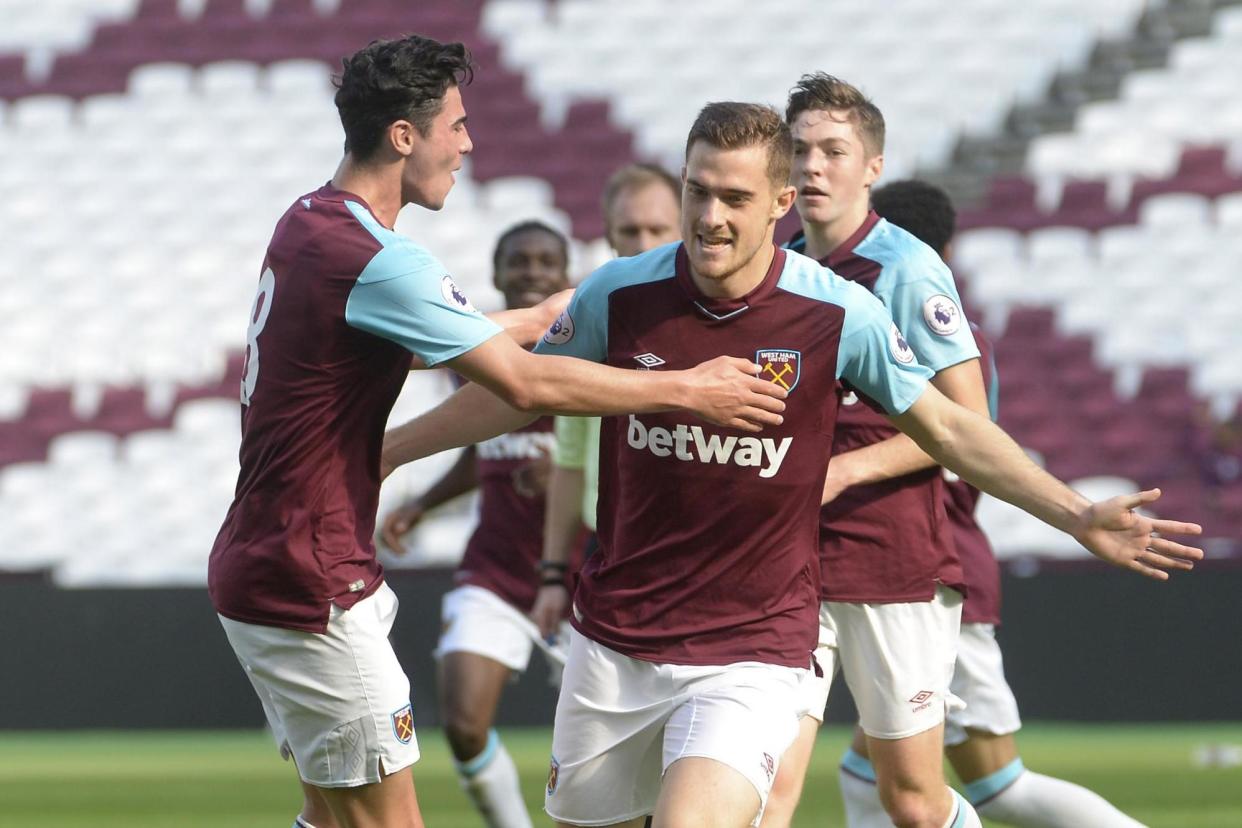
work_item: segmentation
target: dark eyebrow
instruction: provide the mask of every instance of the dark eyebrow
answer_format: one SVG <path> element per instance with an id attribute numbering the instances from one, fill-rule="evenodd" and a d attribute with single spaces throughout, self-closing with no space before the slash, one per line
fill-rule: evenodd
<path id="1" fill-rule="evenodd" d="M 698 188 L 698 189 L 716 193 L 725 197 L 732 197 L 741 196 L 750 197 L 754 195 L 754 192 L 742 189 L 731 189 L 715 190 L 699 182 L 692 178 L 687 178 L 687 184 Z"/>
<path id="2" fill-rule="evenodd" d="M 454 127 L 460 125 L 465 126 L 468 120 L 468 115 L 464 115 L 452 124 Z"/>

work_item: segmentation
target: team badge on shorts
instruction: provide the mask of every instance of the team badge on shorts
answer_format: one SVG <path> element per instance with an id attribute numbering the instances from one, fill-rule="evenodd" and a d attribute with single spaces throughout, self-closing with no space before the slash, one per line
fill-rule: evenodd
<path id="1" fill-rule="evenodd" d="M 561 345 L 570 341 L 574 334 L 574 323 L 567 309 L 557 318 L 543 336 L 543 341 L 550 345 Z"/>
<path id="2" fill-rule="evenodd" d="M 757 350 L 755 360 L 760 367 L 759 378 L 769 381 L 784 388 L 787 392 L 791 392 L 800 379 L 800 351 L 789 349 L 767 348 Z"/>
<path id="3" fill-rule="evenodd" d="M 942 294 L 937 294 L 926 299 L 923 305 L 923 314 L 926 323 L 933 332 L 941 336 L 949 336 L 958 331 L 961 323 L 961 313 L 957 305 L 949 296 Z"/>
<path id="4" fill-rule="evenodd" d="M 442 277 L 441 284 L 441 290 L 442 296 L 445 300 L 449 304 L 460 308 L 468 312 L 477 313 L 477 309 L 472 304 L 467 296 L 456 284 L 452 277 L 446 274 Z"/>
<path id="5" fill-rule="evenodd" d="M 559 779 L 559 764 L 553 755 L 551 758 L 549 773 L 546 788 L 546 793 L 550 796 L 555 793 Z"/>
<path id="6" fill-rule="evenodd" d="M 414 733 L 414 729 L 412 715 L 412 706 L 408 703 L 391 715 L 392 722 L 395 736 L 402 744 L 407 744 L 411 742 Z"/>

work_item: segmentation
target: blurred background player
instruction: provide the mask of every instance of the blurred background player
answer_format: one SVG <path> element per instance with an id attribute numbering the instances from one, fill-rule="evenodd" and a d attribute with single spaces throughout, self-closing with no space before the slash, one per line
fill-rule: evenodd
<path id="1" fill-rule="evenodd" d="M 853 388 L 842 386 L 837 436 L 825 485 L 821 527 L 821 641 L 816 655 L 825 675 L 808 683 L 808 708 L 798 740 L 783 763 L 771 825 L 788 824 L 823 712 L 833 675 L 842 670 L 856 702 L 877 771 L 880 797 L 895 825 L 937 828 L 959 810 L 977 822 L 969 806 L 945 784 L 941 764 L 944 713 L 958 636 L 963 577 L 944 514 L 942 474 L 930 458 Z M 985 417 L 989 412 L 975 344 L 965 321 L 952 275 L 932 250 L 908 233 L 885 222 L 870 209 L 870 189 L 882 173 L 885 127 L 882 114 L 858 89 L 828 74 L 803 75 L 790 95 L 786 113 L 795 141 L 793 177 L 803 236 L 790 245 L 881 297 L 920 363 L 935 372 L 932 382 L 945 396 Z"/>
<path id="2" fill-rule="evenodd" d="M 1102 828 L 1137 828 L 1140 824 L 1091 791 L 1075 784 L 1026 770 L 1019 755 L 1013 734 L 1021 727 L 1016 699 L 1004 676 L 1001 652 L 994 633 L 1000 622 L 1000 569 L 987 539 L 973 516 L 981 492 L 949 471 L 945 472 L 945 506 L 966 580 L 958 652 L 949 692 L 965 703 L 965 709 L 954 707 L 946 713 L 945 753 L 965 788 L 966 796 L 982 817 L 1024 828 L 1074 828 L 1085 825 Z M 935 186 L 919 180 L 902 180 L 873 191 L 870 204 L 878 215 L 918 237 L 948 262 L 956 215 L 947 193 Z M 853 744 L 843 757 L 839 779 L 849 827 L 856 828 L 891 825 L 877 795 L 874 770 L 868 759 L 863 734 L 856 730 Z M 991 418 L 997 420 L 999 388 L 992 346 L 977 326 L 970 326 L 981 353 Z"/>
<path id="3" fill-rule="evenodd" d="M 832 390 L 841 376 L 882 402 L 903 430 L 985 489 L 1067 531 L 1105 561 L 1154 575 L 1191 566 L 1203 553 L 1151 534 L 1156 530 L 1198 533 L 1198 526 L 1143 518 L 1132 510 L 1160 496 L 1155 490 L 1093 504 L 1041 470 L 988 419 L 973 414 L 936 392 L 880 301 L 805 257 L 773 247 L 774 223 L 789 210 L 796 192 L 787 185 L 791 151 L 788 127 L 772 109 L 748 104 L 716 103 L 702 109 L 688 138 L 681 226 L 686 242 L 606 264 L 583 283 L 566 313 L 538 348 L 624 365 L 635 361 L 655 370 L 722 350 L 754 351 L 769 381 L 789 391 L 784 420 L 756 439 L 685 422 L 677 412 L 609 419 L 601 435 L 600 550 L 587 561 L 575 600 L 572 641 L 556 717 L 545 808 L 562 825 L 637 825 L 654 810 L 656 825 L 743 825 L 758 819 L 780 755 L 796 734 L 804 678 L 816 640 L 817 586 L 807 570 L 816 563 L 821 491 L 838 406 Z M 532 419 L 470 385 L 433 410 L 385 435 L 385 468 L 519 427 Z M 974 814 L 960 801 L 957 815 Z"/>
<path id="4" fill-rule="evenodd" d="M 577 543 L 584 525 L 589 531 L 588 552 L 595 544 L 600 418 L 556 417 L 555 421 L 556 445 L 548 487 L 543 559 L 550 566 L 563 565 L 570 560 L 572 547 Z M 604 190 L 602 201 L 606 237 L 618 257 L 632 256 L 680 239 L 680 182 L 661 167 L 647 164 L 632 164 L 617 170 L 609 179 Z M 545 636 L 555 636 L 569 601 L 569 592 L 554 584 L 541 587 L 531 616 Z"/>
<path id="5" fill-rule="evenodd" d="M 521 795 L 517 768 L 492 726 L 503 689 L 516 672 L 525 671 L 531 654 L 534 629 L 528 617 L 541 579 L 555 580 L 562 595 L 567 591 L 565 564 L 539 571 L 546 486 L 553 443 L 552 418 L 544 416 L 518 431 L 463 449 L 454 465 L 422 494 L 386 515 L 382 535 L 389 548 L 402 553 L 401 536 L 413 529 L 427 512 L 476 488 L 480 489 L 479 522 L 469 541 L 455 577 L 456 588 L 443 598 L 443 631 L 437 651 L 440 716 L 462 785 L 489 826 L 515 828 L 532 825 Z M 569 287 L 567 239 L 547 224 L 531 221 L 510 227 L 499 237 L 493 253 L 494 283 L 510 309 L 530 307 Z M 563 612 L 553 626 L 563 623 Z"/>

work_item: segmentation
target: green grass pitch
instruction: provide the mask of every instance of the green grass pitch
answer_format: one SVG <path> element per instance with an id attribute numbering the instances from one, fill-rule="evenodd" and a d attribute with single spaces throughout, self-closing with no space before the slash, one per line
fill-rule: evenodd
<path id="1" fill-rule="evenodd" d="M 291 766 L 281 762 L 265 733 L 257 732 L 198 732 L 0 733 L 0 825 L 39 828 L 176 828 L 184 825 L 220 828 L 288 827 L 300 804 Z M 1034 724 L 1020 733 L 1021 752 L 1028 767 L 1088 785 L 1152 828 L 1237 828 L 1242 825 L 1242 767 L 1198 767 L 1195 750 L 1207 744 L 1242 745 L 1242 723 L 1223 724 L 1119 726 Z M 425 729 L 418 732 L 424 757 L 415 767 L 416 784 L 426 823 L 433 828 L 471 828 L 481 825 L 457 785 L 441 733 Z M 849 733 L 832 727 L 822 734 L 796 825 L 820 828 L 843 825 L 835 781 L 835 766 Z M 542 786 L 546 777 L 549 733 L 546 729 L 507 730 L 501 734 L 521 771 L 528 804 L 541 825 Z"/>

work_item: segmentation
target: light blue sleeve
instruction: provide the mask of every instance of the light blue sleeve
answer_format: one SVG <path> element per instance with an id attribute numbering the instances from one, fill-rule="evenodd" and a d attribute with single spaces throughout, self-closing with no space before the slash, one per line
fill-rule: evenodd
<path id="1" fill-rule="evenodd" d="M 866 289 L 852 283 L 847 286 L 845 309 L 846 313 L 841 336 L 837 366 L 837 376 L 879 404 L 890 414 L 902 414 L 920 397 L 933 373 L 919 363 L 908 343 L 882 303 Z"/>
<path id="2" fill-rule="evenodd" d="M 586 278 L 576 290 L 568 307 L 546 332 L 533 351 L 538 354 L 574 357 L 595 362 L 606 362 L 608 344 L 607 340 L 609 295 L 618 282 L 617 277 L 623 268 L 620 259 L 603 265 Z"/>
<path id="3" fill-rule="evenodd" d="M 900 259 L 885 268 L 875 285 L 875 292 L 885 304 L 921 364 L 935 372 L 980 356 L 978 348 L 962 311 L 962 303 L 950 270 L 931 248 L 911 238 L 912 244 L 905 249 Z"/>
<path id="4" fill-rule="evenodd" d="M 398 344 L 420 357 L 428 367 L 453 359 L 473 349 L 502 331 L 500 327 L 476 310 L 439 261 L 411 245 L 395 245 L 383 248 L 365 268 L 352 289 L 346 303 L 345 318 L 349 325 Z"/>

